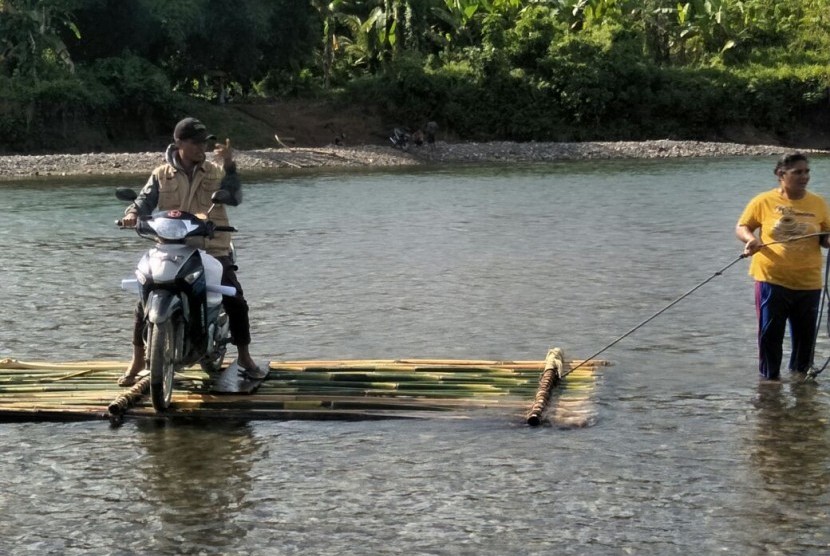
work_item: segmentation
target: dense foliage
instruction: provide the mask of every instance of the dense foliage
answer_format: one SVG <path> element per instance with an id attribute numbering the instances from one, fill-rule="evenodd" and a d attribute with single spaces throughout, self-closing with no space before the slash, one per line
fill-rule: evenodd
<path id="1" fill-rule="evenodd" d="M 235 0 L 0 0 L 0 149 L 59 149 L 78 141 L 79 128 L 88 134 L 79 146 L 108 146 L 118 135 L 149 136 L 178 113 L 184 96 L 218 103 L 284 96 L 327 97 L 373 103 L 412 126 L 432 119 L 464 138 L 563 140 L 665 137 L 710 138 L 725 126 L 750 125 L 780 134 L 792 120 L 825 108 L 830 77 L 826 52 L 830 51 L 830 0 L 403 0 Z"/>

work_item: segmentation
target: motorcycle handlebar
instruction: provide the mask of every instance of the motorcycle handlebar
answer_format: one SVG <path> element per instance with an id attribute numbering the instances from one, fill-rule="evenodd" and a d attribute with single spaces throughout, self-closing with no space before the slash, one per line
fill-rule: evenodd
<path id="1" fill-rule="evenodd" d="M 213 231 L 224 232 L 236 232 L 239 230 L 232 226 L 214 226 Z M 125 227 L 123 224 L 123 219 L 116 219 L 115 224 L 116 226 L 123 229 Z"/>

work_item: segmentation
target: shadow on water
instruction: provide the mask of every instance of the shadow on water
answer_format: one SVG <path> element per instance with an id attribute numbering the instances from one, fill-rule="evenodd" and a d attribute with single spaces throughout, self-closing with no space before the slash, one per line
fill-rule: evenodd
<path id="1" fill-rule="evenodd" d="M 223 547 L 228 550 L 246 536 L 250 528 L 238 517 L 252 488 L 251 470 L 262 448 L 254 436 L 248 423 L 165 423 L 152 420 L 138 423 L 138 445 L 146 454 L 140 458 L 138 473 L 144 486 L 143 496 L 153 509 L 155 515 L 146 517 L 143 527 L 149 529 L 142 549 L 155 553 L 199 554 L 224 552 Z"/>

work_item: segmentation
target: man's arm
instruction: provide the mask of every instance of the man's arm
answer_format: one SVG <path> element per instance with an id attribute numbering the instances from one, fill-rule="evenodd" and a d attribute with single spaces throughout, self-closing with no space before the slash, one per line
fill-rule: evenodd
<path id="1" fill-rule="evenodd" d="M 214 155 L 217 163 L 221 162 L 224 174 L 219 188 L 228 191 L 231 195 L 231 200 L 227 204 L 231 206 L 238 206 L 242 201 L 242 196 L 241 183 L 237 171 L 236 163 L 233 158 L 233 149 L 231 148 L 230 139 L 226 139 L 224 144 L 218 143 L 215 148 Z"/>
<path id="2" fill-rule="evenodd" d="M 240 178 L 236 170 L 236 163 L 232 161 L 230 163 L 223 166 L 225 174 L 222 179 L 219 188 L 228 191 L 231 195 L 231 199 L 227 204 L 231 206 L 238 206 L 242 201 L 242 191 Z"/>
<path id="3" fill-rule="evenodd" d="M 159 195 L 159 183 L 157 177 L 153 174 L 138 195 L 135 201 L 126 208 L 124 217 L 122 220 L 122 226 L 130 228 L 135 227 L 138 216 L 147 216 L 157 207 Z"/>
<path id="4" fill-rule="evenodd" d="M 150 177 L 133 204 L 126 209 L 126 214 L 135 213 L 141 216 L 146 216 L 152 213 L 158 205 L 159 193 L 159 182 L 154 173 Z"/>
<path id="5" fill-rule="evenodd" d="M 744 255 L 749 256 L 753 255 L 759 251 L 763 246 L 760 239 L 754 234 L 754 230 L 747 225 L 737 224 L 735 230 L 736 236 L 740 241 L 744 243 Z"/>
<path id="6" fill-rule="evenodd" d="M 821 247 L 826 248 L 830 248 L 830 210 L 825 200 L 824 205 L 824 212 L 825 216 L 820 224 L 820 230 L 825 234 L 820 236 L 819 237 L 819 242 Z"/>

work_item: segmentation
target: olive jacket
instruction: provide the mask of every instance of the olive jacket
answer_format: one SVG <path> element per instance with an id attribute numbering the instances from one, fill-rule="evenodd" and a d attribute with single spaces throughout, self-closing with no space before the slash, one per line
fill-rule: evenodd
<path id="1" fill-rule="evenodd" d="M 206 213 L 212 204 L 211 195 L 222 188 L 231 194 L 231 200 L 228 204 L 235 207 L 242 202 L 241 182 L 237 173 L 235 163 L 222 167 L 208 160 L 201 163 L 195 168 L 191 179 L 181 167 L 175 145 L 171 143 L 165 153 L 166 163 L 155 168 L 147 182 L 132 205 L 127 208 L 126 214 L 134 213 L 140 216 L 148 216 L 154 211 L 179 210 L 195 214 Z M 230 255 L 232 241 L 228 232 L 217 232 L 213 238 L 193 238 L 197 243 L 188 242 L 193 246 L 204 249 L 213 256 L 220 257 Z M 210 219 L 219 226 L 230 226 L 225 205 L 216 205 L 210 214 Z"/>

